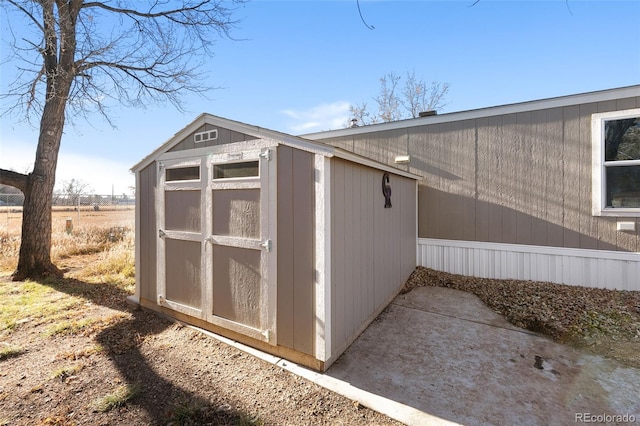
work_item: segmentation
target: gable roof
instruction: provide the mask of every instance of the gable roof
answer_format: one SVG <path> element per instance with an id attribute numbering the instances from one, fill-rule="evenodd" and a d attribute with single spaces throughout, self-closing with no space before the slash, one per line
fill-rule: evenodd
<path id="1" fill-rule="evenodd" d="M 499 115 L 546 109 L 595 102 L 600 102 L 631 97 L 640 97 L 640 85 L 625 87 L 564 96 L 485 108 L 413 118 L 391 122 L 368 125 L 350 128 L 332 130 L 300 135 L 304 138 L 315 141 L 330 138 L 408 128 L 433 124 L 481 118 Z"/>
<path id="2" fill-rule="evenodd" d="M 167 152 L 191 134 L 206 124 L 230 130 L 252 136 L 258 139 L 272 139 L 281 144 L 330 157 L 336 157 L 413 179 L 420 179 L 420 176 L 402 170 L 324 143 L 310 140 L 300 137 L 220 117 L 206 113 L 202 113 L 193 121 L 178 132 L 132 167 L 130 171 L 137 173 L 155 161 L 157 157 Z"/>

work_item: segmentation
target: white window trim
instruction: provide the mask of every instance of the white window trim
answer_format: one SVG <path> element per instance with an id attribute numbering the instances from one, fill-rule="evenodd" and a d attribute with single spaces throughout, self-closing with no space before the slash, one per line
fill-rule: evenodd
<path id="1" fill-rule="evenodd" d="M 632 217 L 640 217 L 640 208 L 610 208 L 606 207 L 605 168 L 604 159 L 605 145 L 605 129 L 604 122 L 610 120 L 621 119 L 640 116 L 640 108 L 592 114 L 591 126 L 592 148 L 592 212 L 593 216 Z M 635 165 L 640 165 L 640 160 L 632 160 L 624 163 Z"/>

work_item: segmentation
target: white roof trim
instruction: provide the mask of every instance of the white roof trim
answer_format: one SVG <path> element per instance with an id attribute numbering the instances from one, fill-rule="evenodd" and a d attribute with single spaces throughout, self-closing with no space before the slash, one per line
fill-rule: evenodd
<path id="1" fill-rule="evenodd" d="M 398 175 L 414 179 L 421 179 L 420 176 L 402 170 L 332 146 L 321 142 L 316 142 L 299 137 L 215 116 L 207 113 L 203 113 L 159 147 L 131 168 L 132 172 L 137 173 L 168 152 L 190 134 L 194 132 L 202 126 L 208 124 L 250 135 L 262 140 L 268 145 L 281 144 L 328 157 L 336 157 Z M 182 158 L 214 150 L 223 149 L 214 147 L 203 147 L 192 150 L 179 151 L 174 157 Z M 244 145 L 244 142 L 237 142 Z"/>
<path id="2" fill-rule="evenodd" d="M 205 113 L 203 113 L 181 130 L 131 168 L 134 173 L 146 167 L 154 161 L 160 155 L 164 154 L 180 142 L 190 134 L 194 132 L 203 125 L 208 124 L 250 135 L 260 139 L 272 139 L 284 144 L 294 146 L 298 148 L 316 153 L 327 155 L 332 155 L 332 147 L 320 142 L 314 142 L 298 137 L 255 126 Z"/>
<path id="3" fill-rule="evenodd" d="M 566 96 L 531 101 L 459 112 L 455 112 L 425 117 L 421 117 L 391 122 L 351 128 L 333 130 L 300 135 L 300 137 L 311 140 L 319 140 L 337 137 L 408 128 L 434 124 L 473 119 L 553 108 L 596 102 L 600 102 L 630 97 L 640 97 L 640 85 L 626 87 Z"/>

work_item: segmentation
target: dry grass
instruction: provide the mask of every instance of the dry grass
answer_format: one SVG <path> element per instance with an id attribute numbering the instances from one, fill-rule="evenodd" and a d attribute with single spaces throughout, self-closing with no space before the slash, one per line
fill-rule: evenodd
<path id="1" fill-rule="evenodd" d="M 121 385 L 112 392 L 97 400 L 94 404 L 95 410 L 101 412 L 106 412 L 123 406 L 141 393 L 141 387 L 135 383 L 134 385 Z"/>
<path id="2" fill-rule="evenodd" d="M 105 290 L 105 285 L 114 285 L 125 293 L 132 294 L 135 283 L 134 233 L 132 229 L 133 211 L 123 212 L 104 212 L 90 220 L 86 218 L 68 235 L 59 224 L 63 217 L 55 217 L 52 235 L 52 260 L 66 267 L 69 279 L 38 282 L 26 281 L 13 283 L 5 282 L 0 289 L 0 337 L 8 335 L 24 324 L 34 325 L 47 324 L 46 335 L 53 336 L 90 332 L 111 321 L 102 319 L 98 322 L 80 317 L 86 300 Z M 0 229 L 0 273 L 10 274 L 17 265 L 20 241 L 20 224 L 13 221 L 10 226 L 4 224 Z M 116 226 L 126 231 L 114 239 L 111 231 Z"/>
<path id="3" fill-rule="evenodd" d="M 3 343 L 0 347 L 0 361 L 13 357 L 16 357 L 24 353 L 24 350 L 18 347 L 16 347 Z"/>
<path id="4" fill-rule="evenodd" d="M 118 266 L 116 274 L 121 274 L 125 276 L 133 276 L 133 266 L 126 266 L 133 263 L 133 234 L 134 214 L 133 210 L 82 212 L 79 217 L 73 212 L 53 212 L 52 219 L 52 236 L 51 255 L 53 263 L 58 263 L 62 260 L 75 256 L 108 252 L 101 261 L 115 265 L 125 261 L 125 266 Z M 0 214 L 0 272 L 12 272 L 17 264 L 21 239 L 20 235 L 22 217 L 21 213 Z M 125 229 L 124 238 L 112 238 L 112 227 Z M 66 221 L 69 217 L 73 222 L 73 229 L 71 233 L 66 233 Z"/>
<path id="5" fill-rule="evenodd" d="M 0 299 L 4 303 L 0 303 L 0 337 L 6 333 L 10 333 L 22 324 L 31 323 L 30 325 L 51 323 L 61 319 L 65 319 L 70 315 L 74 315 L 83 302 L 81 298 L 65 295 L 44 284 L 30 281 L 16 283 L 8 282 L 0 287 Z"/>
<path id="6" fill-rule="evenodd" d="M 84 267 L 81 274 L 76 277 L 89 282 L 96 282 L 117 284 L 127 290 L 133 291 L 135 283 L 135 244 L 133 232 L 127 232 L 123 238 L 119 241 L 111 242 L 106 249 L 100 252 L 96 261 L 89 264 Z"/>

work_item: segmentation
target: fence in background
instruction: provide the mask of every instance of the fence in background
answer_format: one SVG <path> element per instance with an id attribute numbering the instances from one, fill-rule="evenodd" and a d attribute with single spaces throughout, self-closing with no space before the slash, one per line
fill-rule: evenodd
<path id="1" fill-rule="evenodd" d="M 135 205 L 135 198 L 124 195 L 86 195 L 76 196 L 54 195 L 53 201 L 53 210 L 89 210 L 112 209 L 133 209 Z M 24 196 L 21 192 L 17 194 L 0 194 L 0 208 L 12 210 L 21 210 L 24 200 Z"/>

